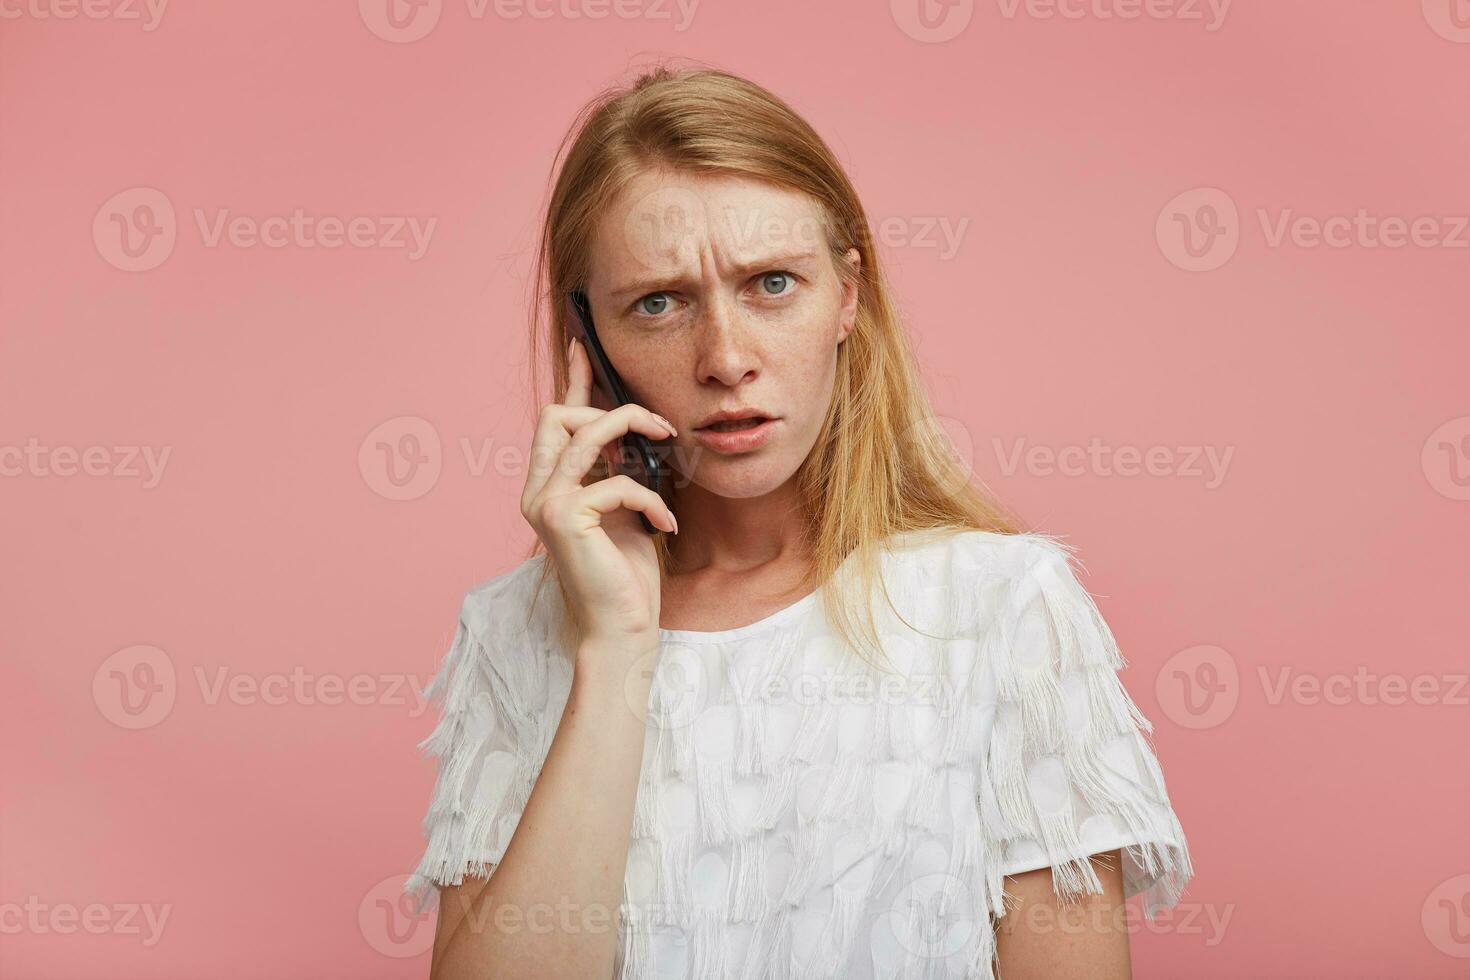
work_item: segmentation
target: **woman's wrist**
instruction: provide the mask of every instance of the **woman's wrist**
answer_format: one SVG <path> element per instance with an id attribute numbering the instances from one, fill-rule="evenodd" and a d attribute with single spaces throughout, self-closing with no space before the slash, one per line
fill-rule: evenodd
<path id="1" fill-rule="evenodd" d="M 583 637 L 576 650 L 577 665 L 606 662 L 633 663 L 645 658 L 656 657 L 660 647 L 660 640 L 657 631 L 646 634 L 624 634 L 612 636 L 591 636 Z"/>
<path id="2" fill-rule="evenodd" d="M 645 691 L 651 686 L 653 672 L 658 663 L 659 641 L 657 635 L 647 636 L 626 636 L 603 638 L 586 638 L 578 645 L 574 659 L 574 680 L 590 681 L 600 690 L 622 691 L 635 685 Z"/>

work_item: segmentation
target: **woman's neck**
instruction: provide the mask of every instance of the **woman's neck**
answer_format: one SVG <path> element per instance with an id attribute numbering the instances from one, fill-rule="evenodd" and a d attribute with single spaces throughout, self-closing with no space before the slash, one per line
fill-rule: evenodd
<path id="1" fill-rule="evenodd" d="M 679 490 L 674 510 L 679 520 L 680 534 L 667 537 L 676 576 L 711 571 L 715 576 L 746 573 L 775 565 L 804 565 L 810 561 L 810 544 L 793 479 L 769 494 L 739 498 L 716 495 L 694 484 Z"/>

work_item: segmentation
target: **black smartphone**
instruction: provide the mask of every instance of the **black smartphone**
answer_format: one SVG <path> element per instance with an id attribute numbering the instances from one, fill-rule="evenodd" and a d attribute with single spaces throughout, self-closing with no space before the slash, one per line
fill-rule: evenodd
<path id="1" fill-rule="evenodd" d="M 608 358 L 597 337 L 590 304 L 582 290 L 572 290 L 567 294 L 571 313 L 569 322 L 574 335 L 583 344 L 589 355 L 595 382 L 617 407 L 631 401 L 625 385 Z M 659 494 L 667 502 L 665 494 L 668 483 L 668 474 L 663 452 L 654 446 L 654 441 L 638 432 L 630 432 L 619 439 L 616 469 Z M 640 510 L 639 517 L 646 532 L 656 533 L 660 532 Z"/>

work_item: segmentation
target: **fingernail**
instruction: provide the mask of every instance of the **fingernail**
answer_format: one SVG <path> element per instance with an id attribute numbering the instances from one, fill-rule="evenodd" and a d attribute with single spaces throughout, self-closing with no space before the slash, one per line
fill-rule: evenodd
<path id="1" fill-rule="evenodd" d="M 670 511 L 671 518 L 674 525 L 674 533 L 677 535 L 679 531 L 677 519 Z"/>
<path id="2" fill-rule="evenodd" d="M 567 354 L 569 362 L 574 357 L 576 341 L 575 336 L 570 340 Z"/>
<path id="3" fill-rule="evenodd" d="M 657 413 L 653 413 L 658 420 L 674 435 L 677 435 L 677 429 L 665 418 Z"/>

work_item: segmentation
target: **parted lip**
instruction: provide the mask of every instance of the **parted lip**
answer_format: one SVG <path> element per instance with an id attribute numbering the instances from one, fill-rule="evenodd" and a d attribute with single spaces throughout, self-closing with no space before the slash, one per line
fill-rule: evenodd
<path id="1" fill-rule="evenodd" d="M 725 410 L 712 414 L 699 423 L 695 428 L 704 428 L 717 423 L 745 419 L 755 417 L 770 419 L 777 418 L 764 410 L 753 407 L 730 410 Z"/>

